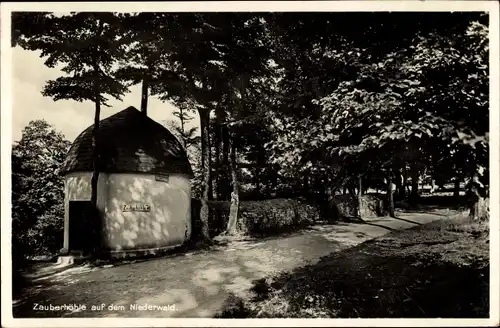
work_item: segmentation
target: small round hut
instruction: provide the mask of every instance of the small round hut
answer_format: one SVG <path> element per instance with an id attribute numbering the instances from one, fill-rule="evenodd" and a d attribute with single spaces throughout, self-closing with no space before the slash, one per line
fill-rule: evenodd
<path id="1" fill-rule="evenodd" d="M 97 187 L 97 216 L 91 204 L 91 180 L 93 173 L 92 133 L 93 126 L 88 127 L 76 138 L 70 149 L 61 171 L 65 178 L 65 199 L 64 248 L 71 253 L 81 253 L 93 248 L 91 243 L 97 244 L 101 252 L 114 256 L 120 256 L 132 253 L 151 253 L 180 245 L 191 237 L 191 202 L 190 179 L 193 173 L 186 154 L 179 142 L 167 129 L 133 107 L 130 107 L 101 121 L 98 133 L 98 157 L 99 173 Z"/>

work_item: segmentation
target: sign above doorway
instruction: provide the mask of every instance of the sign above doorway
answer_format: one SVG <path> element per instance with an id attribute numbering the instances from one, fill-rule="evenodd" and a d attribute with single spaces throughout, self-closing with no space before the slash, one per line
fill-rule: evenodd
<path id="1" fill-rule="evenodd" d="M 152 207 L 148 204 L 124 204 L 122 207 L 122 211 L 125 212 L 150 212 L 151 208 Z"/>

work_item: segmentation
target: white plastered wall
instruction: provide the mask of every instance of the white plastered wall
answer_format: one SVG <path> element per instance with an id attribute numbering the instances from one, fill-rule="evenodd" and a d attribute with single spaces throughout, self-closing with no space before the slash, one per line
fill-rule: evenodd
<path id="1" fill-rule="evenodd" d="M 155 175 L 138 173 L 106 174 L 101 173 L 98 182 L 98 207 L 104 215 L 104 245 L 109 251 L 146 250 L 180 245 L 191 236 L 191 203 L 190 180 L 186 175 L 172 174 L 168 177 L 168 182 L 156 180 Z M 92 173 L 87 172 L 69 174 L 66 178 L 65 193 L 65 230 L 64 247 L 68 247 L 69 232 L 68 227 L 68 209 L 70 200 L 90 200 L 91 189 L 90 184 Z M 150 211 L 146 212 L 130 211 L 123 211 L 123 205 L 133 205 L 135 204 L 146 205 L 150 206 Z"/>
<path id="2" fill-rule="evenodd" d="M 64 221 L 64 248 L 68 249 L 69 243 L 69 201 L 91 201 L 91 184 L 92 172 L 74 172 L 66 175 L 65 182 L 65 201 L 64 205 L 65 210 Z M 98 180 L 97 205 L 98 209 L 103 213 L 105 210 L 107 195 L 107 187 L 108 175 L 105 173 L 100 173 Z"/>

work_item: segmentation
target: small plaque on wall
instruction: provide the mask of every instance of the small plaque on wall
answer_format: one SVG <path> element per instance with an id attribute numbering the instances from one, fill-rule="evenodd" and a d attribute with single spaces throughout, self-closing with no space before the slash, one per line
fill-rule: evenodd
<path id="1" fill-rule="evenodd" d="M 125 212 L 150 212 L 151 208 L 152 207 L 148 204 L 124 204 L 122 207 L 122 211 Z"/>
<path id="2" fill-rule="evenodd" d="M 159 174 L 155 175 L 155 180 L 158 181 L 163 182 L 167 182 L 168 184 L 169 180 L 169 175 L 165 174 Z"/>

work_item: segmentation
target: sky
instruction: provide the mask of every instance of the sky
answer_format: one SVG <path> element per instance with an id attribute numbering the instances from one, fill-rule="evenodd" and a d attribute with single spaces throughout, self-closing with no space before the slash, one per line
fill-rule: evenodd
<path id="1" fill-rule="evenodd" d="M 39 57 L 39 52 L 29 51 L 17 47 L 12 50 L 13 71 L 12 88 L 13 92 L 12 105 L 12 127 L 13 141 L 20 140 L 23 128 L 32 120 L 44 119 L 58 131 L 63 133 L 68 140 L 73 141 L 84 129 L 93 124 L 94 112 L 95 105 L 91 101 L 79 102 L 71 100 L 63 100 L 55 101 L 49 97 L 44 97 L 41 92 L 46 82 L 66 74 L 57 68 L 50 68 L 44 65 L 44 59 Z M 101 107 L 101 120 L 130 106 L 140 109 L 140 85 L 135 85 L 121 100 L 109 99 L 109 107 Z M 167 120 L 178 120 L 172 114 L 176 109 L 172 104 L 161 101 L 155 97 L 150 97 L 148 104 L 148 116 L 160 123 Z M 191 124 L 199 127 L 199 115 L 192 115 L 194 119 Z"/>

